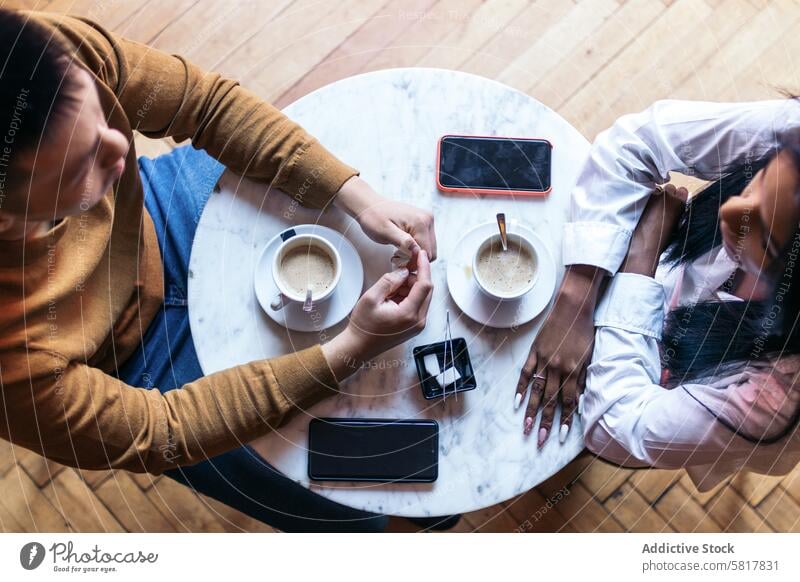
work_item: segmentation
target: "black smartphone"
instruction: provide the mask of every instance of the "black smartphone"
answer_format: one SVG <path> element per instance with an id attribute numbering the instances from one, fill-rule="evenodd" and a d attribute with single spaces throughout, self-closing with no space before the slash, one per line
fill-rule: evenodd
<path id="1" fill-rule="evenodd" d="M 507 194 L 543 196 L 551 191 L 551 157 L 552 146 L 548 140 L 541 139 L 466 136 L 448 135 L 441 138 L 438 147 L 438 157 L 437 185 L 440 190 L 450 192 L 476 192 L 494 194 Z"/>
<path id="2" fill-rule="evenodd" d="M 308 474 L 310 479 L 328 481 L 418 482 L 434 482 L 438 476 L 438 423 L 432 420 L 345 419 L 341 418 L 320 418 L 311 420 L 309 427 L 309 443 Z"/>

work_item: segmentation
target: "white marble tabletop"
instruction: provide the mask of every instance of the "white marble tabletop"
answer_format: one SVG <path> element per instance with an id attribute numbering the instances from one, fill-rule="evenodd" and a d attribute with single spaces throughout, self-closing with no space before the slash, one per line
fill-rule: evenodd
<path id="1" fill-rule="evenodd" d="M 287 425 L 252 444 L 265 459 L 296 481 L 329 498 L 356 508 L 394 515 L 418 517 L 462 513 L 493 505 L 526 491 L 560 470 L 583 449 L 580 422 L 575 424 L 562 445 L 554 433 L 540 451 L 536 447 L 537 425 L 529 438 L 522 434 L 524 407 L 513 411 L 514 390 L 520 368 L 543 320 L 543 315 L 516 329 L 493 329 L 476 323 L 460 312 L 450 297 L 446 283 L 447 260 L 462 233 L 501 212 L 525 222 L 548 242 L 561 278 L 561 229 L 567 217 L 569 196 L 590 145 L 567 121 L 532 97 L 485 78 L 447 70 L 417 68 L 385 70 L 347 78 L 313 92 L 284 109 L 339 157 L 360 170 L 362 177 L 381 193 L 434 212 L 439 258 L 432 266 L 435 288 L 426 329 L 420 336 L 394 349 L 343 383 L 342 393 L 296 415 Z M 323 213 L 299 207 L 283 194 L 226 172 L 220 183 L 221 191 L 211 196 L 199 222 L 191 256 L 189 290 L 190 321 L 198 358 L 206 374 L 260 358 L 267 358 L 309 346 L 335 334 L 346 322 L 322 333 L 289 332 L 269 319 L 259 307 L 253 288 L 253 267 L 266 241 L 288 226 L 317 222 L 343 232 L 359 250 L 365 267 L 365 286 L 371 285 L 390 265 L 391 250 L 367 240 L 356 223 L 336 209 Z M 434 484 L 310 484 L 307 474 L 307 429 L 311 417 L 435 418 L 440 424 L 439 478 Z M 553 144 L 552 193 L 545 199 L 503 196 L 470 197 L 442 194 L 435 186 L 435 153 L 438 139 L 445 133 L 547 138 Z M 466 337 L 479 388 L 443 401 L 425 401 L 420 392 L 411 354 L 413 346 L 442 340 L 446 310 L 450 309 L 453 337 Z"/>

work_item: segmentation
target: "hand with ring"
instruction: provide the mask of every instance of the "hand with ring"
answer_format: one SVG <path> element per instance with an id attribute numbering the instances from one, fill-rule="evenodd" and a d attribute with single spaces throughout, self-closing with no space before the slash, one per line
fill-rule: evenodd
<path id="1" fill-rule="evenodd" d="M 572 265 L 568 269 L 556 298 L 554 307 L 544 323 L 522 368 L 514 397 L 515 411 L 522 405 L 530 387 L 530 394 L 523 420 L 523 431 L 527 436 L 533 431 L 538 410 L 542 406 L 542 415 L 536 435 L 537 446 L 541 448 L 551 433 L 559 400 L 561 404 L 560 425 L 558 429 L 558 438 L 561 443 L 565 442 L 571 426 L 574 414 L 578 410 L 585 377 L 585 367 L 591 356 L 594 339 L 593 313 L 604 270 L 584 265 Z"/>

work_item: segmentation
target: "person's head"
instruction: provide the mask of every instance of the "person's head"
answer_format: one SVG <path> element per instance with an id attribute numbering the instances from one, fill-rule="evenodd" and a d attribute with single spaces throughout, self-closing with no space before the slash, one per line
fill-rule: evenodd
<path id="1" fill-rule="evenodd" d="M 662 346 L 663 361 L 670 374 L 672 384 L 685 383 L 700 377 L 717 375 L 722 369 L 785 354 L 800 353 L 800 238 L 800 130 L 791 130 L 777 137 L 774 149 L 756 157 L 746 156 L 733 165 L 721 179 L 709 185 L 693 197 L 672 236 L 665 258 L 674 264 L 686 263 L 722 245 L 741 270 L 755 277 L 757 293 L 743 301 L 705 301 L 672 309 L 667 318 Z"/>
<path id="2" fill-rule="evenodd" d="M 0 10 L 0 231 L 17 221 L 49 221 L 82 212 L 99 201 L 123 171 L 128 142 L 124 134 L 108 127 L 93 78 L 84 68 L 74 63 L 70 54 L 47 30 L 14 11 Z"/>
<path id="3" fill-rule="evenodd" d="M 723 244 L 729 255 L 741 265 L 741 269 L 762 279 L 768 284 L 773 283 L 768 274 L 777 275 L 786 265 L 781 259 L 781 252 L 791 241 L 797 231 L 800 218 L 800 143 L 797 135 L 785 136 L 785 141 L 778 153 L 768 158 L 765 165 L 754 176 L 741 192 L 728 198 L 719 208 L 719 224 Z"/>

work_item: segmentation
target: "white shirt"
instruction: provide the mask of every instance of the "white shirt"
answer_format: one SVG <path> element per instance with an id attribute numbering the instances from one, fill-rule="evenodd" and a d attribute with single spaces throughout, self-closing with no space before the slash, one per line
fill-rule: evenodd
<path id="1" fill-rule="evenodd" d="M 587 371 L 583 408 L 583 422 L 586 447 L 603 457 L 620 464 L 666 468 L 685 468 L 700 490 L 708 490 L 732 473 L 745 469 L 767 474 L 786 474 L 800 461 L 800 431 L 772 445 L 756 445 L 727 429 L 682 386 L 669 390 L 660 386 L 661 364 L 658 347 L 668 300 L 684 305 L 714 297 L 729 300 L 735 297 L 716 291 L 737 267 L 721 247 L 680 268 L 671 270 L 660 264 L 655 278 L 620 272 L 613 277 L 595 312 L 596 333 L 593 357 Z M 573 193 L 570 222 L 565 225 L 562 251 L 565 265 L 586 264 L 600 267 L 614 275 L 624 259 L 633 230 L 655 185 L 669 182 L 671 170 L 706 180 L 717 180 L 729 165 L 747 155 L 755 159 L 775 148 L 779 132 L 800 126 L 800 104 L 788 99 L 736 104 L 666 100 L 657 102 L 641 113 L 624 116 L 596 138 Z M 743 372 L 730 377 L 711 379 L 707 385 L 690 385 L 693 390 L 708 390 L 723 394 L 730 387 L 739 387 L 746 379 Z"/>

